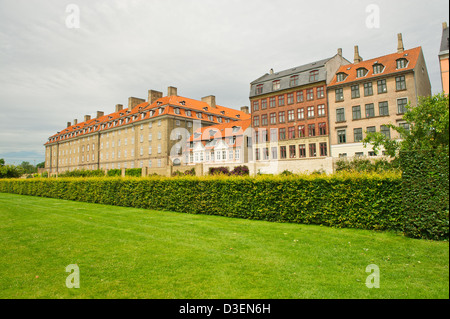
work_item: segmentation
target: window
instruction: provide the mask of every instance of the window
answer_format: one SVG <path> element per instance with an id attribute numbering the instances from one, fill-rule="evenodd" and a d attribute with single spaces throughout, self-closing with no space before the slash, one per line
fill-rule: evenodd
<path id="1" fill-rule="evenodd" d="M 389 115 L 389 111 L 388 102 L 386 101 L 382 102 L 379 102 L 379 114 L 380 116 L 384 116 Z"/>
<path id="2" fill-rule="evenodd" d="M 361 107 L 359 106 L 353 106 L 352 109 L 353 120 L 361 119 Z"/>
<path id="3" fill-rule="evenodd" d="M 343 108 L 339 108 L 337 109 L 336 110 L 336 122 L 344 122 L 345 120 L 345 109 Z"/>
<path id="4" fill-rule="evenodd" d="M 263 92 L 263 84 L 260 84 L 256 86 L 256 94 L 262 94 Z"/>
<path id="5" fill-rule="evenodd" d="M 288 139 L 295 139 L 295 127 L 289 127 L 288 130 Z"/>
<path id="6" fill-rule="evenodd" d="M 304 108 L 301 108 L 297 109 L 297 119 L 300 120 L 304 120 L 305 116 L 305 112 Z"/>
<path id="7" fill-rule="evenodd" d="M 273 81 L 272 84 L 272 90 L 276 90 L 280 89 L 280 80 L 275 80 L 277 81 Z"/>
<path id="8" fill-rule="evenodd" d="M 408 60 L 404 58 L 401 58 L 396 61 L 397 69 L 399 69 L 406 68 L 408 63 Z"/>
<path id="9" fill-rule="evenodd" d="M 269 105 L 271 108 L 276 107 L 276 99 L 275 97 L 271 97 L 269 100 Z"/>
<path id="10" fill-rule="evenodd" d="M 338 140 L 338 144 L 342 144 L 346 143 L 346 130 L 344 129 L 342 130 L 338 130 L 337 133 Z"/>
<path id="11" fill-rule="evenodd" d="M 344 81 L 347 76 L 347 74 L 342 72 L 340 73 L 338 73 L 336 77 L 336 81 L 339 82 L 340 82 Z"/>
<path id="12" fill-rule="evenodd" d="M 319 123 L 318 125 L 319 129 L 319 135 L 322 136 L 327 134 L 326 125 L 326 124 L 324 121 L 323 123 Z"/>
<path id="13" fill-rule="evenodd" d="M 364 156 L 364 152 L 355 152 L 355 157 L 363 157 Z"/>
<path id="14" fill-rule="evenodd" d="M 363 68 L 358 68 L 357 71 L 357 76 L 358 78 L 366 76 L 366 75 L 368 71 L 367 69 Z"/>
<path id="15" fill-rule="evenodd" d="M 316 144 L 314 143 L 310 144 L 309 145 L 309 156 L 311 157 L 315 157 L 317 156 L 316 151 Z"/>
<path id="16" fill-rule="evenodd" d="M 335 90 L 335 96 L 336 102 L 343 101 L 344 101 L 343 88 L 340 88 Z"/>
<path id="17" fill-rule="evenodd" d="M 259 109 L 259 101 L 253 101 L 253 111 L 258 111 Z"/>
<path id="18" fill-rule="evenodd" d="M 198 112 L 197 112 L 196 116 L 197 114 L 197 118 L 201 119 L 202 117 L 202 113 Z"/>
<path id="19" fill-rule="evenodd" d="M 277 119 L 276 113 L 271 113 L 270 116 L 270 124 L 272 125 L 276 124 L 276 117 Z"/>
<path id="20" fill-rule="evenodd" d="M 289 152 L 290 158 L 296 158 L 296 146 L 294 145 L 290 145 L 289 148 Z"/>
<path id="21" fill-rule="evenodd" d="M 320 156 L 327 156 L 327 143 L 323 142 L 325 143 L 321 143 L 319 144 L 320 152 Z"/>
<path id="22" fill-rule="evenodd" d="M 382 134 L 387 138 L 389 139 L 390 137 L 390 129 L 389 127 L 385 125 L 381 125 L 380 130 L 381 134 Z"/>
<path id="23" fill-rule="evenodd" d="M 261 102 L 261 108 L 262 110 L 267 109 L 267 99 L 262 99 Z"/>
<path id="24" fill-rule="evenodd" d="M 282 159 L 286 159 L 286 146 L 280 146 L 280 158 Z"/>
<path id="25" fill-rule="evenodd" d="M 275 142 L 278 140 L 278 131 L 275 127 L 275 129 L 270 129 L 270 141 Z"/>
<path id="26" fill-rule="evenodd" d="M 287 104 L 289 105 L 294 103 L 294 93 L 291 93 L 287 94 Z"/>
<path id="27" fill-rule="evenodd" d="M 369 104 L 366 104 L 365 106 L 365 110 L 366 118 L 370 118 L 375 116 L 374 105 L 373 103 Z"/>
<path id="28" fill-rule="evenodd" d="M 306 156 L 306 145 L 304 144 L 300 144 L 299 147 L 299 157 L 301 158 L 305 158 Z"/>
<path id="29" fill-rule="evenodd" d="M 263 159 L 265 160 L 269 160 L 269 149 L 267 148 L 263 148 Z M 229 154 L 232 154 L 232 151 L 230 151 L 231 153 Z"/>
<path id="30" fill-rule="evenodd" d="M 305 131 L 305 125 L 299 125 L 298 128 L 298 137 L 300 138 L 304 138 L 306 136 Z"/>
<path id="31" fill-rule="evenodd" d="M 291 76 L 290 79 L 290 87 L 293 87 L 298 85 L 299 81 L 299 76 L 297 75 L 293 75 L 295 76 Z"/>
<path id="32" fill-rule="evenodd" d="M 406 113 L 407 109 L 406 110 L 406 106 L 408 103 L 407 98 L 401 98 L 397 100 L 398 112 L 398 114 L 402 114 Z"/>
<path id="33" fill-rule="evenodd" d="M 387 91 L 386 80 L 384 79 L 382 80 L 378 80 L 377 83 L 378 90 L 378 94 L 386 93 Z"/>
<path id="34" fill-rule="evenodd" d="M 309 124 L 308 127 L 308 136 L 311 137 L 315 136 L 316 135 L 315 132 L 315 124 Z"/>
<path id="35" fill-rule="evenodd" d="M 397 91 L 406 90 L 406 87 L 405 76 L 399 76 L 397 77 L 396 78 L 396 89 Z"/>
<path id="36" fill-rule="evenodd" d="M 279 97 L 278 95 L 278 106 L 284 106 L 285 104 L 285 97 L 284 95 L 280 95 Z"/>
<path id="37" fill-rule="evenodd" d="M 180 108 L 174 108 L 174 113 L 176 114 L 180 114 Z M 142 130 L 142 126 L 141 124 L 141 128 Z"/>
<path id="38" fill-rule="evenodd" d="M 371 127 L 367 127 L 366 132 L 367 133 L 372 133 L 376 132 L 376 127 L 374 126 L 369 126 Z"/>
<path id="39" fill-rule="evenodd" d="M 307 89 L 306 92 L 306 96 L 308 101 L 310 101 L 314 99 L 314 89 Z"/>
<path id="40" fill-rule="evenodd" d="M 317 106 L 318 112 L 318 116 L 321 117 L 322 117 L 326 115 L 325 112 L 325 105 L 319 105 Z"/>
<path id="41" fill-rule="evenodd" d="M 313 70 L 315 71 L 311 71 L 309 77 L 309 82 L 319 81 L 318 80 L 319 71 L 317 70 Z"/>
<path id="42" fill-rule="evenodd" d="M 399 126 L 406 130 L 406 131 L 410 131 L 410 124 L 405 122 L 406 123 L 399 123 Z"/>
<path id="43" fill-rule="evenodd" d="M 355 128 L 354 131 L 354 142 L 360 142 L 364 139 L 363 138 L 362 128 Z"/>
<path id="44" fill-rule="evenodd" d="M 373 74 L 378 74 L 383 72 L 384 68 L 385 67 L 381 64 L 374 64 L 373 67 Z"/>
<path id="45" fill-rule="evenodd" d="M 298 91 L 297 94 L 297 103 L 303 102 L 304 100 L 304 96 L 303 91 Z"/>
<path id="46" fill-rule="evenodd" d="M 316 92 L 317 96 L 317 99 L 324 98 L 324 87 L 318 87 L 316 90 L 317 94 Z"/>
<path id="47" fill-rule="evenodd" d="M 359 98 L 360 96 L 359 85 L 352 85 L 351 88 L 351 95 L 352 99 L 355 98 Z"/>
<path id="48" fill-rule="evenodd" d="M 285 112 L 283 111 L 284 112 L 279 112 L 279 123 L 284 123 L 285 121 Z"/>
<path id="49" fill-rule="evenodd" d="M 259 116 L 254 116 L 253 123 L 253 124 L 255 127 L 259 126 Z"/>
<path id="50" fill-rule="evenodd" d="M 295 121 L 295 110 L 289 110 L 287 111 L 288 117 L 288 121 L 290 122 Z"/>
<path id="51" fill-rule="evenodd" d="M 284 128 L 280 128 L 279 131 L 279 140 L 285 140 L 286 138 L 286 129 Z"/>
<path id="52" fill-rule="evenodd" d="M 271 150 L 272 159 L 277 159 L 278 152 L 277 151 L 277 147 L 272 147 Z"/>
<path id="53" fill-rule="evenodd" d="M 314 106 L 309 106 L 307 109 L 307 114 L 308 118 L 314 118 L 315 116 L 315 111 Z"/>
<path id="54" fill-rule="evenodd" d="M 267 126 L 268 124 L 268 118 L 267 114 L 263 114 L 262 116 L 261 114 L 261 122 L 262 126 Z"/>
<path id="55" fill-rule="evenodd" d="M 367 82 L 369 83 L 364 83 L 364 94 L 365 96 L 369 96 L 373 95 L 373 87 L 372 82 Z"/>

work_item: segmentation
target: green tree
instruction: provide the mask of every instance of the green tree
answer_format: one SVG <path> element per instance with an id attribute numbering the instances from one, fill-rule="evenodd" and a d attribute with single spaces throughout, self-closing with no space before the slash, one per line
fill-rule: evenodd
<path id="1" fill-rule="evenodd" d="M 5 160 L 2 158 L 0 158 L 0 166 L 4 166 L 5 164 Z"/>
<path id="2" fill-rule="evenodd" d="M 443 94 L 426 97 L 421 97 L 417 106 L 413 108 L 409 103 L 406 107 L 406 112 L 403 117 L 406 125 L 396 126 L 392 124 L 385 124 L 390 128 L 399 133 L 400 140 L 395 140 L 388 138 L 380 132 L 367 133 L 366 137 L 363 141 L 364 145 L 372 144 L 374 152 L 378 153 L 382 146 L 385 149 L 386 155 L 393 157 L 397 156 L 401 150 L 412 151 L 431 151 L 449 147 L 449 97 Z"/>
<path id="3" fill-rule="evenodd" d="M 36 168 L 45 168 L 45 162 L 40 162 L 42 163 L 38 163 L 36 166 Z"/>
<path id="4" fill-rule="evenodd" d="M 31 174 L 37 172 L 36 167 L 28 162 L 26 161 L 24 161 L 18 166 L 22 168 L 24 173 L 27 174 Z"/>

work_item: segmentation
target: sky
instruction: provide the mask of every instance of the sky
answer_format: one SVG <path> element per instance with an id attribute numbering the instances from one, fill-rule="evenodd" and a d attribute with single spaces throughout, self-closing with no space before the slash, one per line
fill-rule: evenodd
<path id="1" fill-rule="evenodd" d="M 217 104 L 237 109 L 249 105 L 250 82 L 267 73 L 272 67 L 276 72 L 334 56 L 341 47 L 344 57 L 353 62 L 354 45 L 358 45 L 360 54 L 365 60 L 396 52 L 397 48 L 397 34 L 402 32 L 405 49 L 422 46 L 432 87 L 432 94 L 442 92 L 438 56 L 442 34 L 442 22 L 448 22 L 449 1 L 445 0 L 383 0 L 377 1 L 351 0 L 147 0 L 0 0 L 0 158 L 4 158 L 8 164 L 19 164 L 24 161 L 36 164 L 44 161 L 44 144 L 50 136 L 63 129 L 76 118 L 82 123 L 85 115 L 95 115 L 97 111 L 112 113 L 116 104 L 127 106 L 129 96 L 147 99 L 149 88 L 166 93 L 169 86 L 178 87 L 178 95 L 200 100 L 204 96 L 215 95 Z"/>

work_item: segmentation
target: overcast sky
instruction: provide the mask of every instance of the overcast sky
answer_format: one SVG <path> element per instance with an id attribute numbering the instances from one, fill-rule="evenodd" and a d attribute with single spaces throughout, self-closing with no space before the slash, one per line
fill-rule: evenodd
<path id="1" fill-rule="evenodd" d="M 0 0 L 0 157 L 11 163 L 19 164 L 23 161 L 38 163 L 44 161 L 44 144 L 48 137 L 65 128 L 67 122 L 100 112 L 113 113 L 115 104 L 127 105 L 128 96 L 147 98 L 148 89 L 155 89 L 167 94 L 167 86 L 177 86 L 179 95 L 195 99 L 214 94 L 219 105 L 235 108 L 249 104 L 249 83 L 272 69 L 279 71 L 333 56 L 342 47 L 344 57 L 353 62 L 353 45 L 359 45 L 360 56 L 367 59 L 395 52 L 397 48 L 397 33 L 402 33 L 405 49 L 422 46 L 434 94 L 441 91 L 438 56 L 442 32 L 442 22 L 448 21 L 449 4 L 447 0 L 414 1 L 394 0 L 371 1 L 353 0 L 276 0 L 83 0 Z M 373 18 L 376 11 L 365 11 L 373 3 L 379 10 L 379 26 Z M 72 28 L 76 23 L 76 12 L 69 5 L 79 7 L 79 28 Z"/>

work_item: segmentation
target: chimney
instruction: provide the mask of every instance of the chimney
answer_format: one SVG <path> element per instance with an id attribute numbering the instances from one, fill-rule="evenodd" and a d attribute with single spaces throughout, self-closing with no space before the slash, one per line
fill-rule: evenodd
<path id="1" fill-rule="evenodd" d="M 91 116 L 89 115 L 85 115 L 84 118 L 84 122 L 86 122 L 90 120 L 91 120 Z"/>
<path id="2" fill-rule="evenodd" d="M 163 93 L 155 90 L 149 90 L 148 93 L 148 100 L 149 104 L 153 104 L 156 100 L 163 97 Z"/>
<path id="3" fill-rule="evenodd" d="M 359 49 L 357 45 L 354 48 L 354 64 L 357 64 L 361 62 L 362 61 L 363 61 L 362 57 L 359 54 Z"/>
<path id="4" fill-rule="evenodd" d="M 340 56 L 342 56 L 342 48 L 338 48 L 337 52 L 339 53 L 336 53 Z"/>
<path id="5" fill-rule="evenodd" d="M 404 52 L 404 47 L 402 38 L 402 34 L 400 33 L 396 36 L 398 36 L 398 44 L 397 53 L 401 53 Z"/>
<path id="6" fill-rule="evenodd" d="M 71 122 L 67 122 L 67 128 L 71 126 Z"/>
<path id="7" fill-rule="evenodd" d="M 207 103 L 210 107 L 215 108 L 216 108 L 216 104 L 215 97 L 214 95 L 209 95 L 211 96 L 204 97 L 202 98 L 202 102 L 203 102 Z"/>
<path id="8" fill-rule="evenodd" d="M 270 70 L 270 73 L 268 74 L 272 74 L 270 75 L 274 74 L 274 71 L 272 67 Z"/>
<path id="9" fill-rule="evenodd" d="M 168 95 L 166 96 L 177 96 L 177 88 L 175 87 L 170 86 L 169 88 L 168 86 Z"/>
<path id="10" fill-rule="evenodd" d="M 116 104 L 115 109 L 115 111 L 116 113 L 121 111 L 122 109 L 123 111 L 123 105 L 121 104 Z"/>
<path id="11" fill-rule="evenodd" d="M 104 116 L 104 112 L 100 111 L 97 111 L 97 118 L 96 116 L 97 119 L 103 116 Z"/>
<path id="12" fill-rule="evenodd" d="M 78 120 L 76 119 L 73 120 L 74 125 L 77 125 L 78 124 Z"/>
<path id="13" fill-rule="evenodd" d="M 243 106 L 240 108 L 241 112 L 242 112 L 246 114 L 249 114 L 249 107 L 247 106 Z"/>
<path id="14" fill-rule="evenodd" d="M 129 97 L 128 102 L 128 110 L 130 111 L 135 107 L 140 104 L 145 102 L 145 100 L 140 98 L 133 97 Z"/>
<path id="15" fill-rule="evenodd" d="M 442 25 L 443 30 L 447 29 L 448 28 L 447 23 L 448 22 L 443 22 Z"/>

